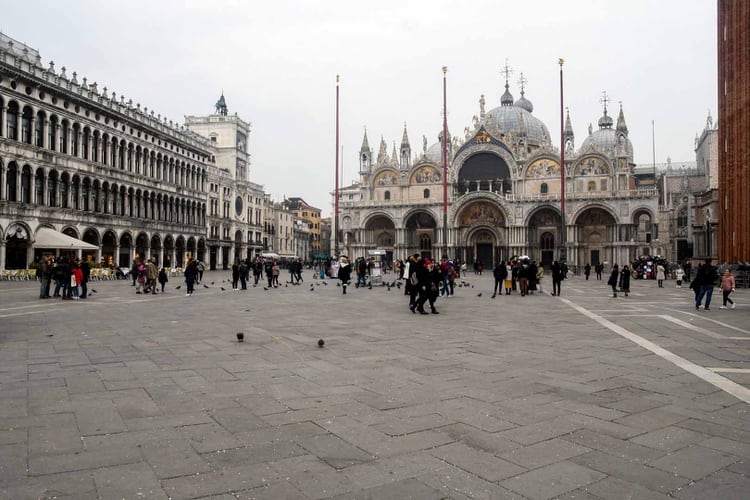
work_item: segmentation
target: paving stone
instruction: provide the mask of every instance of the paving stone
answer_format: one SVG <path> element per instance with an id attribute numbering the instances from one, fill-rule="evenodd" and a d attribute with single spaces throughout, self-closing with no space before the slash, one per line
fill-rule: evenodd
<path id="1" fill-rule="evenodd" d="M 598 498 L 610 500 L 668 500 L 671 496 L 650 490 L 638 484 L 613 477 L 609 477 L 586 486 L 586 492 L 594 495 Z"/>
<path id="2" fill-rule="evenodd" d="M 439 432 L 443 433 L 455 441 L 461 442 L 472 448 L 494 454 L 499 455 L 510 450 L 519 448 L 523 446 L 509 439 L 500 436 L 496 433 L 491 433 L 460 423 L 452 425 L 448 426 L 439 429 Z"/>
<path id="3" fill-rule="evenodd" d="M 29 475 L 39 476 L 64 472 L 80 471 L 95 468 L 136 463 L 142 460 L 139 448 L 135 445 L 123 446 L 119 443 L 116 445 L 104 446 L 97 446 L 90 450 L 57 455 L 45 455 L 37 457 L 29 457 Z"/>
<path id="4" fill-rule="evenodd" d="M 309 498 L 303 494 L 287 480 L 281 480 L 281 481 L 269 484 L 250 490 L 235 492 L 232 496 L 227 496 L 226 500 L 276 500 L 280 499 L 289 500 L 308 500 Z"/>
<path id="5" fill-rule="evenodd" d="M 311 455 L 294 457 L 270 463 L 271 467 L 280 478 L 287 478 L 298 490 L 311 499 L 327 498 L 354 491 L 357 487 L 347 476 L 339 473 L 333 468 Z"/>
<path id="6" fill-rule="evenodd" d="M 704 479 L 693 483 L 675 492 L 674 496 L 679 499 L 684 500 L 703 500 L 711 498 L 726 500 L 747 500 L 750 489 L 750 477 L 725 471 L 719 471 L 719 472 Z"/>
<path id="7" fill-rule="evenodd" d="M 208 424 L 200 424 L 182 427 L 179 430 L 188 438 L 190 443 L 199 453 L 203 453 L 234 448 L 242 446 L 242 444 L 239 440 L 216 423 L 210 423 Z"/>
<path id="8" fill-rule="evenodd" d="M 208 472 L 212 470 L 207 461 L 203 460 L 189 443 L 176 439 L 156 439 L 140 444 L 140 450 L 145 460 L 151 467 L 156 477 L 163 479 Z"/>
<path id="9" fill-rule="evenodd" d="M 689 446 L 656 460 L 651 462 L 652 465 L 663 470 L 696 480 L 700 479 L 714 472 L 740 460 L 740 457 L 701 446 Z"/>
<path id="10" fill-rule="evenodd" d="M 340 471 L 361 488 L 369 488 L 431 473 L 449 465 L 425 451 L 421 451 L 388 458 L 383 458 L 352 466 Z"/>
<path id="11" fill-rule="evenodd" d="M 574 457 L 569 460 L 580 465 L 591 468 L 608 475 L 630 482 L 638 484 L 651 490 L 666 494 L 690 482 L 688 478 L 634 462 L 625 460 L 597 451 Z"/>
<path id="12" fill-rule="evenodd" d="M 164 499 L 168 498 L 150 467 L 146 463 L 141 463 L 102 468 L 92 471 L 98 494 L 103 498 L 126 498 L 130 497 L 156 499 Z"/>
<path id="13" fill-rule="evenodd" d="M 17 483 L 27 476 L 27 464 L 28 456 L 26 444 L 12 444 L 0 446 L 0 485 Z"/>
<path id="14" fill-rule="evenodd" d="M 45 427 L 34 427 L 28 430 L 28 452 L 30 457 L 35 457 L 47 455 L 67 454 L 82 451 L 84 450 L 84 444 L 80 433 L 76 427 L 47 428 Z"/>
<path id="15" fill-rule="evenodd" d="M 355 493 L 347 493 L 331 497 L 335 500 L 359 499 L 366 500 L 374 500 L 386 498 L 398 498 L 418 500 L 440 500 L 444 498 L 441 492 L 415 479 L 408 479 L 359 491 Z"/>
<path id="16" fill-rule="evenodd" d="M 501 482 L 500 485 L 508 489 L 519 493 L 531 499 L 545 500 L 582 487 L 606 477 L 605 475 L 592 469 L 569 462 L 563 461 L 524 473 Z"/>
<path id="17" fill-rule="evenodd" d="M 231 433 L 237 433 L 256 429 L 268 426 L 266 422 L 252 414 L 247 408 L 224 408 L 222 409 L 215 409 L 207 413 L 225 429 Z"/>
<path id="18" fill-rule="evenodd" d="M 430 451 L 431 454 L 450 464 L 474 474 L 487 481 L 494 482 L 523 473 L 526 469 L 488 453 L 480 451 L 460 443 L 453 443 L 447 445 L 438 447 Z"/>
<path id="19" fill-rule="evenodd" d="M 653 409 L 633 414 L 616 420 L 615 422 L 627 426 L 648 431 L 679 423 L 687 418 L 685 416 L 673 413 L 659 408 Z"/>
<path id="20" fill-rule="evenodd" d="M 356 464 L 373 460 L 373 456 L 351 445 L 337 436 L 330 434 L 323 434 L 304 437 L 294 440 L 301 446 L 309 452 L 336 469 L 342 469 Z"/>
<path id="21" fill-rule="evenodd" d="M 529 446 L 520 448 L 498 455 L 504 459 L 519 465 L 527 469 L 533 469 L 568 459 L 568 458 L 589 452 L 592 450 L 583 446 L 579 446 L 569 441 L 558 439 L 553 439 Z"/>
<path id="22" fill-rule="evenodd" d="M 740 456 L 750 460 L 750 443 L 744 443 L 730 440 L 720 437 L 713 437 L 699 443 L 701 446 L 725 452 L 736 456 Z"/>
<path id="23" fill-rule="evenodd" d="M 0 431 L 0 445 L 15 444 L 23 444 L 27 442 L 28 437 L 28 433 L 26 429 L 14 429 L 10 430 L 4 430 Z"/>
<path id="24" fill-rule="evenodd" d="M 528 445 L 551 439 L 560 436 L 566 435 L 580 428 L 580 425 L 564 417 L 557 417 L 550 420 L 497 433 L 502 437 L 512 440 L 524 445 Z"/>
<path id="25" fill-rule="evenodd" d="M 630 441 L 644 446 L 664 451 L 671 452 L 702 441 L 706 439 L 706 435 L 678 427 L 673 426 L 669 426 L 651 432 L 634 437 Z"/>
<path id="26" fill-rule="evenodd" d="M 631 440 L 626 440 L 620 439 L 604 434 L 585 429 L 576 432 L 563 438 L 570 441 L 589 448 L 604 452 L 613 456 L 631 461 L 646 462 L 663 456 L 665 453 L 661 451 L 639 445 Z"/>
<path id="27" fill-rule="evenodd" d="M 278 475 L 267 464 L 252 464 L 233 468 L 217 470 L 199 474 L 194 474 L 163 480 L 161 484 L 163 489 L 170 498 L 176 500 L 197 498 L 239 491 L 249 490 L 262 486 L 270 481 L 275 481 Z"/>
<path id="28" fill-rule="evenodd" d="M 446 465 L 428 473 L 417 476 L 419 480 L 442 492 L 442 498 L 448 498 L 458 500 L 524 500 L 526 497 L 502 487 L 495 483 L 487 481 L 452 465 Z"/>
<path id="29" fill-rule="evenodd" d="M 0 498 L 4 500 L 32 499 L 36 500 L 45 499 L 98 500 L 102 498 L 98 494 L 92 475 L 90 471 L 79 471 L 81 472 L 63 473 L 37 477 L 22 477 L 20 482 L 9 485 L 3 485 L 0 489 Z"/>

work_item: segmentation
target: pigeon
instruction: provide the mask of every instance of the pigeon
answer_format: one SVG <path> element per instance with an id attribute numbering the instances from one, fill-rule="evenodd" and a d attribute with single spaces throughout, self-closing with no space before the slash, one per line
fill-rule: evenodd
<path id="1" fill-rule="evenodd" d="M 203 287 L 207 289 L 209 288 L 209 286 L 204 284 Z"/>
<path id="2" fill-rule="evenodd" d="M 179 285 L 174 288 L 177 290 L 179 290 L 181 287 L 181 285 Z"/>
<path id="3" fill-rule="evenodd" d="M 321 283 L 325 286 L 328 286 L 328 283 L 326 282 Z"/>
<path id="4" fill-rule="evenodd" d="M 323 339 L 319 339 L 317 343 L 317 344 L 319 348 L 323 348 L 325 344 L 325 341 Z"/>
<path id="5" fill-rule="evenodd" d="M 220 287 L 221 290 L 224 291 L 225 291 L 225 288 L 224 287 Z"/>
<path id="6" fill-rule="evenodd" d="M 91 289 L 91 292 L 94 293 L 98 293 L 97 290 L 93 289 Z"/>
<path id="7" fill-rule="evenodd" d="M 285 284 L 285 287 L 288 287 L 288 284 Z"/>
<path id="8" fill-rule="evenodd" d="M 371 283 L 368 287 L 369 290 L 372 290 L 372 285 Z"/>
<path id="9" fill-rule="evenodd" d="M 244 340 L 244 333 L 242 332 L 237 332 L 236 335 L 237 339 L 239 342 L 243 342 Z"/>
<path id="10" fill-rule="evenodd" d="M 483 296 L 482 295 L 482 293 L 480 293 L 476 296 L 479 297 Z"/>
<path id="11" fill-rule="evenodd" d="M 338 282 L 336 283 L 337 287 L 340 287 L 341 286 L 340 282 Z"/>
<path id="12" fill-rule="evenodd" d="M 312 288 L 308 291 L 313 292 L 315 291 L 314 288 Z"/>
<path id="13" fill-rule="evenodd" d="M 211 284 L 212 285 L 214 285 L 216 283 L 212 281 Z"/>
<path id="14" fill-rule="evenodd" d="M 47 334 L 47 337 L 52 337 L 55 335 L 53 334 Z"/>
<path id="15" fill-rule="evenodd" d="M 268 291 L 269 289 L 267 287 L 263 287 L 263 289 L 264 291 Z"/>
<path id="16" fill-rule="evenodd" d="M 251 285 L 255 288 L 257 285 L 255 284 Z"/>

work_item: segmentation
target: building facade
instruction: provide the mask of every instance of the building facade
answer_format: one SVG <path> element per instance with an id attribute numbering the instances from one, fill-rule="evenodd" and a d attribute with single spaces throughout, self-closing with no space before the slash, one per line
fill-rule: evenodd
<path id="1" fill-rule="evenodd" d="M 44 227 L 93 244 L 97 250 L 75 252 L 79 256 L 106 267 L 129 267 L 135 258 L 155 257 L 159 265 L 182 268 L 190 257 L 209 261 L 212 268 L 227 268 L 235 259 L 253 256 L 263 249 L 264 187 L 249 181 L 249 156 L 246 145 L 251 126 L 235 115 L 229 117 L 223 95 L 213 115 L 185 117 L 185 124 L 179 124 L 74 73 L 68 75 L 65 66 L 57 70 L 53 61 L 45 68 L 37 51 L 0 33 L 0 270 L 26 268 L 43 255 L 60 254 L 60 248 L 45 248 L 38 236 Z"/>
<path id="2" fill-rule="evenodd" d="M 39 228 L 51 228 L 99 247 L 86 256 L 103 265 L 129 266 L 135 257 L 155 256 L 161 265 L 179 267 L 190 257 L 203 258 L 206 250 L 205 230 L 207 218 L 206 195 L 213 165 L 213 151 L 209 141 L 133 102 L 74 73 L 67 75 L 64 66 L 58 71 L 52 62 L 44 69 L 38 51 L 0 34 L 0 268 L 25 268 L 44 253 L 55 253 L 59 250 L 34 246 Z"/>
<path id="3" fill-rule="evenodd" d="M 317 258 L 322 258 L 321 249 L 321 210 L 308 204 L 305 200 L 299 197 L 290 197 L 283 201 L 284 206 L 289 210 L 295 213 L 298 220 L 307 224 L 309 229 L 308 233 L 309 241 L 307 246 L 308 251 L 301 255 L 298 251 L 298 256 L 306 260 L 311 260 Z"/>
<path id="4" fill-rule="evenodd" d="M 718 0 L 718 61 L 719 145 L 719 181 L 718 198 L 720 210 L 712 216 L 718 220 L 719 233 L 718 246 L 718 259 L 723 262 L 750 262 L 750 196 L 747 188 L 750 182 L 750 86 L 750 3 L 742 0 Z"/>
<path id="5" fill-rule="evenodd" d="M 250 155 L 248 149 L 248 141 L 251 129 L 250 124 L 244 121 L 235 114 L 230 116 L 223 93 L 216 104 L 216 113 L 206 116 L 185 116 L 185 124 L 188 129 L 208 139 L 213 147 L 215 169 L 211 169 L 212 175 L 209 179 L 208 206 L 208 262 L 211 269 L 221 268 L 226 269 L 238 260 L 252 258 L 263 250 L 262 238 L 264 214 L 264 197 L 263 186 L 250 182 Z"/>
<path id="6" fill-rule="evenodd" d="M 658 194 L 652 179 L 645 184 L 634 173 L 633 152 L 622 107 L 616 121 L 608 114 L 606 95 L 596 131 L 591 125 L 580 147 L 575 148 L 575 138 L 569 114 L 565 126 L 565 222 L 561 211 L 561 152 L 553 145 L 547 126 L 533 115 L 533 104 L 526 98 L 523 86 L 519 100 L 513 100 L 506 77 L 505 90 L 497 107 L 486 112 L 484 95 L 479 99 L 479 112 L 461 137 L 446 138 L 448 203 L 447 226 L 443 225 L 443 191 L 442 132 L 433 146 L 423 136 L 421 152 L 414 154 L 405 127 L 399 148 L 394 144 L 390 155 L 382 138 L 376 157 L 370 149 L 366 132 L 359 154 L 360 183 L 340 192 L 341 252 L 353 256 L 365 255 L 368 249 L 384 248 L 388 260 L 418 252 L 433 257 L 445 255 L 471 262 L 479 259 L 485 266 L 518 255 L 527 255 L 547 265 L 554 260 L 564 258 L 572 265 L 627 262 L 641 254 L 658 230 Z"/>

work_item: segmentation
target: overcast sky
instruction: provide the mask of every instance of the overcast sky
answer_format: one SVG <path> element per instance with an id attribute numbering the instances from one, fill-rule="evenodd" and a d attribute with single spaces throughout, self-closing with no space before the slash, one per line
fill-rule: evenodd
<path id="1" fill-rule="evenodd" d="M 484 93 L 487 111 L 500 105 L 504 82 L 501 70 L 507 60 L 514 72 L 510 89 L 516 100 L 520 95 L 517 81 L 522 71 L 526 81 L 526 97 L 534 103 L 534 115 L 546 123 L 555 143 L 559 142 L 559 57 L 564 58 L 565 106 L 569 107 L 578 148 L 602 113 L 602 90 L 611 98 L 610 115 L 616 116 L 622 101 L 637 164 L 652 162 L 652 119 L 655 124 L 655 161 L 694 161 L 694 138 L 704 128 L 709 110 L 717 120 L 716 4 L 714 0 L 630 0 L 622 2 L 600 0 L 452 1 L 342 1 L 138 0 L 121 1 L 29 0 L 3 3 L 0 22 L 2 32 L 39 50 L 46 66 L 49 60 L 97 83 L 180 123 L 185 115 L 209 114 L 223 89 L 229 110 L 250 123 L 251 180 L 263 184 L 276 200 L 298 195 L 330 215 L 335 171 L 335 76 L 340 73 L 340 143 L 343 147 L 343 186 L 357 179 L 358 155 L 365 126 L 375 155 L 382 135 L 390 152 L 400 140 L 406 122 L 413 151 L 422 152 L 422 135 L 433 145 L 442 127 L 442 66 L 448 66 L 448 127 L 452 134 L 459 135 L 479 111 L 479 96 Z"/>

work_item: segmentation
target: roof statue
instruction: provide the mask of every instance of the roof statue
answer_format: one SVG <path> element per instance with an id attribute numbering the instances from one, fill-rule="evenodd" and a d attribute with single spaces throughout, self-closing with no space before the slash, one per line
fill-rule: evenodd
<path id="1" fill-rule="evenodd" d="M 225 100 L 225 98 L 222 91 L 221 95 L 215 106 L 216 109 L 216 113 L 225 116 L 227 116 L 228 110 Z"/>

